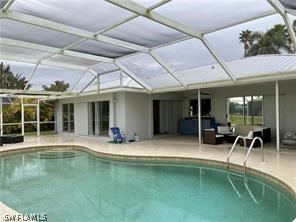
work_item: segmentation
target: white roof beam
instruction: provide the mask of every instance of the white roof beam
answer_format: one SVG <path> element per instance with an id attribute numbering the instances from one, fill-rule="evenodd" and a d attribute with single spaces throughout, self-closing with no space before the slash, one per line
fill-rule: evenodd
<path id="1" fill-rule="evenodd" d="M 230 78 L 231 78 L 233 82 L 237 82 L 235 78 L 232 74 L 230 69 L 229 69 L 225 63 L 214 50 L 213 48 L 207 40 L 202 34 L 202 33 L 195 31 L 195 30 L 176 21 L 161 15 L 142 6 L 136 3 L 129 0 L 105 0 L 120 7 L 130 11 L 138 14 L 142 16 L 158 23 L 166 26 L 183 33 L 198 39 L 200 39 L 212 55 L 221 66 Z"/>
<path id="2" fill-rule="evenodd" d="M 137 14 L 135 14 L 117 23 L 103 29 L 95 33 L 95 36 L 97 36 L 115 28 L 128 22 L 140 16 Z M 151 10 L 161 6 L 173 0 L 163 0 L 150 7 L 148 8 Z M 62 49 L 68 49 L 77 45 L 87 40 L 87 38 L 83 38 L 79 40 L 78 41 L 73 43 L 69 45 Z"/>
<path id="3" fill-rule="evenodd" d="M 93 76 L 97 76 L 98 74 L 94 69 L 90 68 L 88 70 Z"/>
<path id="4" fill-rule="evenodd" d="M 89 70 L 85 70 L 81 75 L 79 78 L 73 85 L 69 91 L 70 92 L 72 92 L 74 89 L 85 75 L 88 71 Z"/>
<path id="5" fill-rule="evenodd" d="M 145 48 L 139 45 L 131 43 L 117 39 L 101 35 L 99 35 L 95 36 L 95 33 L 73 27 L 45 19 L 38 17 L 30 15 L 25 14 L 20 12 L 8 10 L 7 11 L 3 10 L 0 13 L 0 17 L 29 24 L 46 28 L 64 33 L 73 35 L 88 39 L 106 43 L 109 44 L 121 47 L 130 49 L 136 51 L 145 51 Z"/>
<path id="6" fill-rule="evenodd" d="M 111 70 L 102 72 L 98 72 L 94 71 L 96 73 L 101 76 L 104 75 L 115 72 L 120 71 L 122 70 L 120 69 L 115 69 Z"/>
<path id="7" fill-rule="evenodd" d="M 293 44 L 294 48 L 295 51 L 296 49 L 296 38 L 294 30 L 290 20 L 287 14 L 285 7 L 277 0 L 267 0 L 270 5 L 281 15 L 287 28 Z"/>
<path id="8" fill-rule="evenodd" d="M 296 10 L 294 9 L 288 9 L 287 7 L 286 11 L 290 14 L 296 16 Z"/>
<path id="9" fill-rule="evenodd" d="M 265 12 L 260 15 L 245 19 L 231 23 L 215 28 L 209 29 L 203 32 L 203 34 L 207 34 L 218 31 L 232 27 L 238 25 L 249 22 L 255 20 L 263 18 L 277 14 L 277 12 L 275 11 L 268 11 L 270 12 Z"/>
<path id="10" fill-rule="evenodd" d="M 176 73 L 169 64 L 162 59 L 156 52 L 151 50 L 149 53 L 150 56 L 159 64 L 174 78 L 177 82 L 185 88 L 187 88 L 187 85 L 184 83 L 178 78 Z"/>
<path id="11" fill-rule="evenodd" d="M 14 94 L 21 94 L 38 95 L 72 95 L 67 92 L 61 92 L 49 91 L 33 90 L 28 91 L 26 90 L 9 89 L 0 89 L 0 95 L 1 93 Z"/>
<path id="12" fill-rule="evenodd" d="M 118 62 L 115 62 L 115 65 L 119 68 L 126 74 L 135 81 L 139 84 L 149 92 L 153 91 L 152 90 L 152 87 L 148 85 L 145 81 L 133 73 L 127 68 L 125 66 Z"/>
<path id="13" fill-rule="evenodd" d="M 99 34 L 101 34 L 108 31 L 113 29 L 134 19 L 140 16 L 137 14 L 135 14 L 109 27 L 103 29 L 97 32 L 96 35 Z M 155 4 L 148 8 L 150 10 L 156 9 L 157 8 L 167 3 L 173 1 L 171 0 L 163 0 Z"/>
<path id="14" fill-rule="evenodd" d="M 37 59 L 34 59 L 23 57 L 8 55 L 6 55 L 0 54 L 0 59 L 11 61 L 13 61 L 25 63 L 37 64 L 39 63 L 48 66 L 59 67 L 73 69 L 81 70 L 85 70 L 89 67 L 85 66 L 82 66 L 69 64 L 53 62 L 45 61 L 41 61 Z"/>
<path id="15" fill-rule="evenodd" d="M 269 12 L 265 13 L 261 14 L 263 15 L 257 16 L 236 22 L 219 27 L 218 28 L 210 29 L 202 33 L 204 35 L 209 34 L 213 32 L 220 31 L 220 30 L 228 28 L 245 23 L 258 19 L 273 15 L 277 14 L 277 12 Z M 150 49 L 156 49 L 160 48 L 174 44 L 188 40 L 193 38 L 195 38 L 191 36 L 187 36 L 187 37 L 169 42 L 164 43 L 156 46 Z M 121 58 L 126 58 L 140 53 L 138 52 L 136 52 L 134 53 L 120 57 Z M 295 12 L 295 17 L 296 15 L 296 10 Z"/>
<path id="16" fill-rule="evenodd" d="M 3 8 L 3 10 L 8 10 L 15 1 L 16 0 L 9 0 L 5 5 Z"/>
<path id="17" fill-rule="evenodd" d="M 38 63 L 35 67 L 27 82 L 24 88 L 24 90 L 27 90 L 31 80 L 35 74 L 36 71 L 40 63 Z"/>
<path id="18" fill-rule="evenodd" d="M 101 62 L 105 62 L 112 63 L 113 61 L 114 60 L 106 57 L 92 55 L 69 50 L 62 50 L 62 49 L 49 46 L 47 46 L 39 44 L 27 42 L 16 40 L 4 38 L 0 38 L 0 41 L 2 45 L 6 45 L 24 48 L 41 51 L 50 53 L 59 54 L 75 57 L 83 59 L 87 59 Z"/>
<path id="19" fill-rule="evenodd" d="M 97 78 L 97 76 L 95 76 L 84 88 L 80 91 L 78 95 L 80 94 L 88 88 Z"/>
<path id="20" fill-rule="evenodd" d="M 196 31 L 191 28 L 184 25 L 174 20 L 168 18 L 162 15 L 142 6 L 136 3 L 129 0 L 104 0 L 125 9 L 142 16 L 154 21 L 158 23 L 171 28 L 178 31 L 188 35 L 193 36 L 197 38 L 201 38 L 201 33 Z"/>
<path id="21" fill-rule="evenodd" d="M 233 76 L 231 71 L 221 58 L 218 56 L 208 41 L 204 36 L 201 40 L 205 46 L 212 55 L 216 60 L 222 68 L 231 79 L 234 82 L 236 82 L 236 78 Z"/>
<path id="22" fill-rule="evenodd" d="M 90 67 L 89 72 L 92 73 L 95 77 L 96 75 L 97 81 L 97 94 L 99 94 L 100 90 L 100 78 L 99 73 L 94 70 L 91 68 Z"/>

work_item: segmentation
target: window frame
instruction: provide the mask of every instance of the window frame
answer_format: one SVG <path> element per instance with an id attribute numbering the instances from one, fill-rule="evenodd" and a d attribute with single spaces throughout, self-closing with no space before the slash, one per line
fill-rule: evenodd
<path id="1" fill-rule="evenodd" d="M 226 116 L 227 122 L 229 122 L 231 123 L 229 116 L 230 116 L 229 111 L 229 102 L 231 98 L 243 98 L 243 113 L 242 115 L 243 123 L 241 123 L 239 124 L 246 125 L 260 125 L 264 126 L 264 95 L 256 94 L 252 94 L 254 95 L 247 95 L 237 96 L 227 97 L 226 100 Z M 263 123 L 259 124 L 254 123 L 254 97 L 262 97 L 262 109 L 261 107 L 262 113 L 262 122 Z M 246 115 L 245 111 L 246 109 L 246 97 L 251 97 L 252 107 L 251 123 L 247 123 L 246 118 L 250 115 Z"/>

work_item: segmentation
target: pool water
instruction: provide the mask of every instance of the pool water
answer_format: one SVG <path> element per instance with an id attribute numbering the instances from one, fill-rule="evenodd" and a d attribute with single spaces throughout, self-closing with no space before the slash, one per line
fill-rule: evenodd
<path id="1" fill-rule="evenodd" d="M 248 178 L 248 182 L 244 183 L 242 176 L 230 172 L 203 166 L 184 166 L 135 164 L 120 162 L 112 162 L 99 159 L 83 152 L 76 151 L 63 153 L 58 151 L 52 152 L 34 153 L 15 155 L 0 158 L 0 201 L 23 214 L 36 213 L 46 213 L 48 221 L 63 221 L 142 222 L 186 222 L 193 221 L 197 222 L 216 221 L 236 222 L 240 221 L 261 222 L 291 222 L 296 216 L 296 200 L 276 186 L 254 178 Z"/>

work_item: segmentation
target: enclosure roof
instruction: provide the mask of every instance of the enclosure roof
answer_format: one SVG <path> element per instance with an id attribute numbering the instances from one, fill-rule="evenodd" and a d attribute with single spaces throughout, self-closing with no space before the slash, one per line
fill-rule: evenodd
<path id="1" fill-rule="evenodd" d="M 136 0 L 62 0 L 0 0 L 0 60 L 5 64 L 9 64 L 13 72 L 22 74 L 29 82 L 24 89 L 19 90 L 7 89 L 0 89 L 0 93 L 51 95 L 79 95 L 114 90 L 126 90 L 145 91 L 149 93 L 166 91 L 239 84 L 250 82 L 277 80 L 296 77 L 296 57 L 292 55 L 271 55 L 251 57 L 244 59 L 244 47 L 239 38 L 239 34 L 246 29 L 263 32 L 277 24 L 285 24 L 295 49 L 296 39 L 292 24 L 296 14 L 296 5 L 294 1 L 286 0 Z M 51 84 L 56 80 L 64 81 L 70 84 L 68 91 L 63 93 L 44 92 L 42 86 Z"/>

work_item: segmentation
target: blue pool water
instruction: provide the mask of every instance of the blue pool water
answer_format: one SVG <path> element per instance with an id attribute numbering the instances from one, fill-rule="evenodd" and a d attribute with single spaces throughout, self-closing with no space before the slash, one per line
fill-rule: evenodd
<path id="1" fill-rule="evenodd" d="M 255 178 L 248 178 L 248 183 L 244 184 L 242 176 L 226 171 L 200 166 L 175 166 L 135 164 L 107 161 L 98 159 L 84 152 L 74 151 L 76 152 L 56 152 L 32 153 L 8 156 L 0 158 L 0 201 L 24 214 L 35 213 L 46 213 L 48 221 L 72 221 L 133 222 L 186 222 L 193 221 L 197 222 L 216 221 L 236 222 L 240 221 L 261 222 L 291 222 L 296 216 L 296 201 L 290 196 L 278 187 L 259 180 Z"/>

